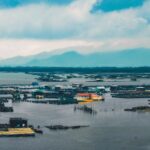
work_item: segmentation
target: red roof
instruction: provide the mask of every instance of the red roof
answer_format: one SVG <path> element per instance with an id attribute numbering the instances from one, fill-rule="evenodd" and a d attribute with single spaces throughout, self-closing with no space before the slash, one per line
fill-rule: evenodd
<path id="1" fill-rule="evenodd" d="M 90 94 L 88 93 L 79 93 L 76 95 L 81 96 L 88 96 L 89 98 Z"/>
<path id="2" fill-rule="evenodd" d="M 98 96 L 97 94 L 93 93 L 78 93 L 77 96 L 85 97 Z"/>

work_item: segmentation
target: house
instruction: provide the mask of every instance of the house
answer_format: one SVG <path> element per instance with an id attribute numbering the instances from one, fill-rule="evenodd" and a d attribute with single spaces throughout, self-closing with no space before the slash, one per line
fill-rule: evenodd
<path id="1" fill-rule="evenodd" d="M 79 102 L 88 102 L 99 101 L 104 100 L 104 97 L 96 94 L 94 93 L 78 93 L 75 97 L 75 99 Z"/>

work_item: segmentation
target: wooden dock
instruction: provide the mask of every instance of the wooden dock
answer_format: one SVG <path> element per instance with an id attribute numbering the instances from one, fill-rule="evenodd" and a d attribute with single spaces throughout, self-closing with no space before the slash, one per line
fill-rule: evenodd
<path id="1" fill-rule="evenodd" d="M 22 137 L 35 136 L 35 132 L 30 128 L 7 128 L 9 129 L 1 130 L 0 131 L 0 137 Z"/>

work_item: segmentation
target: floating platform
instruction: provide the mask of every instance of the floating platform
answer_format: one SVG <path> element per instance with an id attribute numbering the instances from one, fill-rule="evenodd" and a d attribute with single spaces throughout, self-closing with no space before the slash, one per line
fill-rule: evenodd
<path id="1" fill-rule="evenodd" d="M 125 111 L 138 112 L 150 112 L 150 106 L 136 106 L 138 107 L 133 107 L 129 109 L 129 108 L 123 110 Z"/>
<path id="2" fill-rule="evenodd" d="M 35 132 L 30 128 L 8 128 L 6 129 L 0 129 L 0 137 L 26 137 L 33 136 L 31 137 L 35 136 Z"/>
<path id="3" fill-rule="evenodd" d="M 46 128 L 48 128 L 50 130 L 56 130 L 54 131 L 59 130 L 63 130 L 74 129 L 78 129 L 82 128 L 89 127 L 89 125 L 81 125 L 71 126 L 57 125 L 49 125 L 51 126 L 46 126 Z"/>

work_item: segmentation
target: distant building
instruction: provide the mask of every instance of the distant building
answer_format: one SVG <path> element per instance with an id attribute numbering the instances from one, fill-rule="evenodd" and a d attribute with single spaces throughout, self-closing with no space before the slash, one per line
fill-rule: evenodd
<path id="1" fill-rule="evenodd" d="M 79 102 L 88 102 L 97 101 L 104 100 L 104 97 L 102 96 L 100 96 L 94 93 L 78 93 L 75 97 L 75 99 Z"/>

